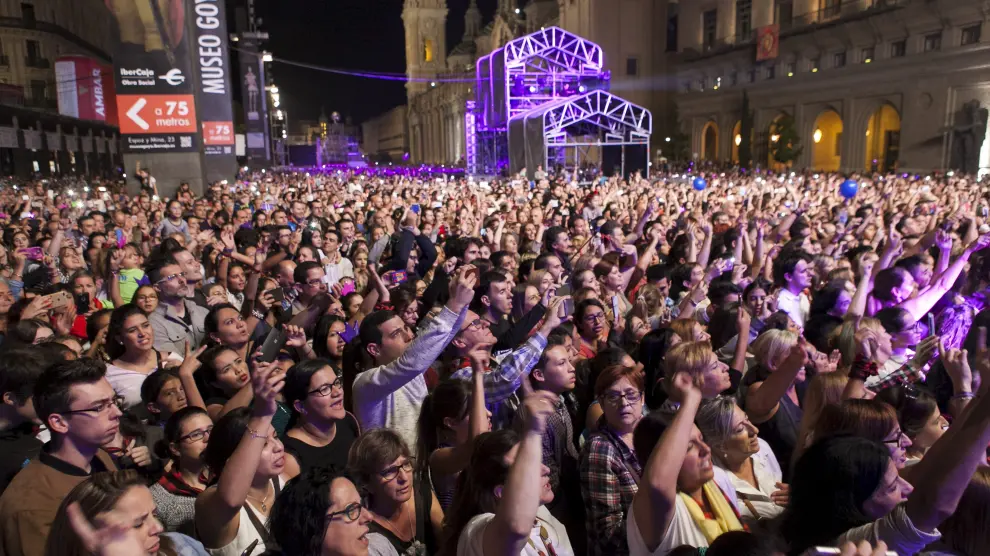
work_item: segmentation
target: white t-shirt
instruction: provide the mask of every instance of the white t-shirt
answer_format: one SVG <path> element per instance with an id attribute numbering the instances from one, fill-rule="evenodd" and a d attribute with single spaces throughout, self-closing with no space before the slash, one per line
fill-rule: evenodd
<path id="1" fill-rule="evenodd" d="M 541 505 L 537 512 L 537 523 L 531 532 L 529 540 L 520 552 L 520 556 L 538 556 L 549 553 L 541 536 L 541 526 L 547 531 L 548 543 L 552 543 L 555 553 L 559 556 L 573 556 L 574 553 L 564 526 L 550 514 L 546 507 Z M 484 532 L 486 527 L 496 515 L 492 513 L 485 513 L 472 518 L 462 532 L 458 540 L 457 551 L 457 556 L 484 556 Z"/>
<path id="2" fill-rule="evenodd" d="M 680 497 L 676 495 L 674 514 L 661 542 L 655 550 L 649 551 L 641 534 L 631 506 L 628 510 L 626 522 L 627 538 L 630 556 L 665 556 L 672 550 L 682 545 L 688 545 L 696 547 L 708 547 L 709 543 L 692 519 L 686 505 Z M 736 493 L 726 473 L 719 468 L 714 467 L 714 480 L 734 507 L 738 508 Z"/>
<path id="3" fill-rule="evenodd" d="M 810 313 L 810 300 L 803 292 L 796 295 L 783 288 L 778 295 L 778 309 L 785 312 L 803 329 Z"/>
<path id="4" fill-rule="evenodd" d="M 122 368 L 112 364 L 108 364 L 107 367 L 106 377 L 116 394 L 124 398 L 124 404 L 125 408 L 130 408 L 142 404 L 141 393 L 140 394 L 142 384 L 151 373 L 143 373 Z M 182 356 L 172 353 L 168 353 L 163 359 L 163 363 L 172 362 L 181 364 L 183 360 Z"/>
<path id="5" fill-rule="evenodd" d="M 746 481 L 730 473 L 726 473 L 737 493 L 738 508 L 742 517 L 755 520 L 761 518 L 771 518 L 781 514 L 785 507 L 777 505 L 770 499 L 770 495 L 777 490 L 776 483 L 782 481 L 782 472 L 778 462 L 770 446 L 762 439 L 758 439 L 760 448 L 758 452 L 751 456 L 754 468 L 754 473 L 760 488 L 758 489 Z M 746 497 L 760 515 L 755 517 L 742 499 Z"/>

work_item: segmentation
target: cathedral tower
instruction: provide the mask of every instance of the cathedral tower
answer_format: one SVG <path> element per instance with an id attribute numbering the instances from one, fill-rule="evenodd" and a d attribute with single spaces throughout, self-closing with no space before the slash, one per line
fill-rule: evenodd
<path id="1" fill-rule="evenodd" d="M 429 80 L 446 70 L 446 18 L 448 11 L 445 0 L 405 0 L 402 16 L 405 29 L 407 75 L 410 80 L 406 86 L 409 100 L 431 88 Z"/>

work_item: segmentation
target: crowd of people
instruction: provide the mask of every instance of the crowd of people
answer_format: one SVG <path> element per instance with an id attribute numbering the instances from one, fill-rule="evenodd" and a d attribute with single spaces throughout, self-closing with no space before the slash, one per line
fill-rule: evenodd
<path id="1" fill-rule="evenodd" d="M 846 199 L 839 174 L 708 169 L 578 183 L 540 169 L 534 182 L 520 176 L 483 181 L 460 176 L 336 171 L 247 173 L 198 193 L 183 183 L 172 193 L 145 173 L 137 195 L 109 182 L 25 182 L 0 188 L 0 339 L 0 556 L 124 555 L 631 556 L 883 555 L 984 556 L 990 553 L 990 357 L 985 340 L 990 318 L 990 186 L 968 175 L 855 174 L 859 193 Z"/>

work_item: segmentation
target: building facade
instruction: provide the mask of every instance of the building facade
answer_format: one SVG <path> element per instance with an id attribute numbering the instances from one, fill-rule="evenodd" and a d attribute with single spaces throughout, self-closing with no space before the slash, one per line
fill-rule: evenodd
<path id="1" fill-rule="evenodd" d="M 765 167 L 774 163 L 771 154 L 780 136 L 780 122 L 791 121 L 803 151 L 793 162 L 794 167 L 845 171 L 884 170 L 927 171 L 954 167 L 953 159 L 964 146 L 961 131 L 978 130 L 976 144 L 981 170 L 990 167 L 990 145 L 985 139 L 987 127 L 985 108 L 990 107 L 990 36 L 982 0 L 683 0 L 675 7 L 678 51 L 676 70 L 677 103 L 682 127 L 690 136 L 692 156 L 705 160 L 738 161 L 744 90 L 754 119 L 751 138 L 754 163 Z M 757 62 L 757 52 L 776 55 Z"/>
<path id="2" fill-rule="evenodd" d="M 109 65 L 112 48 L 111 18 L 103 0 L 0 0 L 0 174 L 26 177 L 36 175 L 49 176 L 73 174 L 112 176 L 122 164 L 118 148 L 119 134 L 116 127 L 103 123 L 59 116 L 57 102 L 58 85 L 54 67 L 56 60 L 64 56 L 82 56 Z"/>
<path id="3" fill-rule="evenodd" d="M 112 48 L 111 18 L 103 0 L 0 0 L 0 84 L 19 89 L 22 94 L 21 104 L 27 107 L 53 111 L 57 110 L 56 95 L 57 91 L 54 64 L 59 57 L 73 55 L 88 57 L 109 65 Z M 6 95 L 2 102 L 10 104 L 16 101 Z"/>
<path id="4" fill-rule="evenodd" d="M 400 162 L 409 151 L 408 138 L 408 130 L 407 107 L 403 105 L 392 109 L 371 121 L 362 125 L 362 149 L 369 157 L 369 162 L 377 161 L 382 162 Z"/>
<path id="5" fill-rule="evenodd" d="M 445 0 L 406 0 L 403 16 L 406 30 L 408 113 L 408 144 L 412 162 L 463 165 L 465 154 L 465 114 L 467 100 L 474 100 L 475 64 L 478 59 L 514 39 L 548 26 L 556 25 L 602 46 L 605 53 L 606 69 L 611 71 L 613 92 L 654 112 L 660 131 L 666 124 L 663 116 L 667 111 L 673 92 L 664 82 L 669 57 L 667 47 L 668 0 L 500 0 L 489 24 L 483 25 L 484 17 L 473 0 L 465 15 L 465 33 L 450 51 L 438 47 L 447 43 L 443 36 L 447 14 Z"/>

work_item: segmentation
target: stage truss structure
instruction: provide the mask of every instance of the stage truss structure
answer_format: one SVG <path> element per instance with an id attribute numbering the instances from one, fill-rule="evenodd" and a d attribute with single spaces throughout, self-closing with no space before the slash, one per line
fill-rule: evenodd
<path id="1" fill-rule="evenodd" d="M 592 147 L 645 145 L 648 150 L 653 121 L 649 111 L 609 93 L 611 74 L 604 70 L 604 52 L 599 45 L 557 27 L 549 27 L 516 39 L 478 60 L 476 68 L 476 99 L 467 102 L 465 120 L 467 170 L 469 174 L 488 175 L 504 171 L 518 172 L 525 167 L 531 178 L 537 166 L 561 159 L 560 149 L 575 149 L 575 158 Z M 545 118 L 538 138 L 531 121 L 535 115 Z"/>

